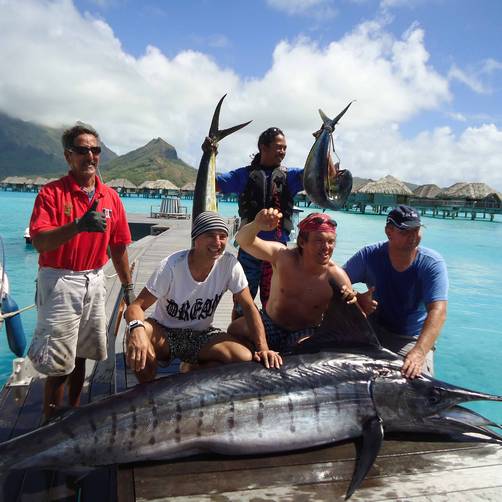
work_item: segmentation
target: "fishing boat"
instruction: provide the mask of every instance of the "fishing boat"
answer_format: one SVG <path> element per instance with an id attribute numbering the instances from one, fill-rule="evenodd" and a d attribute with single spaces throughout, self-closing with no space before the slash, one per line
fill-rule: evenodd
<path id="1" fill-rule="evenodd" d="M 89 502 L 129 501 L 208 500 L 220 499 L 231 500 L 343 500 L 357 457 L 357 444 L 352 440 L 341 444 L 284 454 L 247 457 L 226 457 L 210 454 L 177 461 L 150 462 L 101 468 L 76 482 L 76 477 L 48 471 L 16 472 L 5 481 L 0 492 L 0 500 L 57 500 Z M 476 497 L 485 500 L 501 500 L 502 449 L 496 445 L 476 443 L 452 443 L 433 436 L 387 438 L 377 460 L 363 484 L 353 496 L 354 501 L 401 500 L 416 497 L 438 502 L 448 497 L 453 500 L 466 501 Z M 107 360 L 88 365 L 82 403 L 92 402 L 137 385 L 135 375 L 126 368 L 123 351 L 125 328 L 121 310 L 120 283 L 110 263 L 105 269 L 107 280 L 106 310 L 109 321 L 109 356 Z M 20 371 L 32 378 L 23 385 L 6 385 L 0 393 L 0 441 L 25 433 L 38 427 L 42 423 L 43 376 L 36 373 L 25 359 Z M 190 244 L 190 222 L 183 220 L 171 220 L 164 225 L 170 229 L 157 236 L 148 235 L 129 246 L 130 261 L 135 263 L 133 277 L 137 293 L 143 287 L 158 262 L 167 255 Z M 215 325 L 224 329 L 229 323 L 233 298 L 227 293 L 222 299 L 216 312 Z M 174 362 L 158 375 L 165 378 L 178 372 L 178 363 Z"/>

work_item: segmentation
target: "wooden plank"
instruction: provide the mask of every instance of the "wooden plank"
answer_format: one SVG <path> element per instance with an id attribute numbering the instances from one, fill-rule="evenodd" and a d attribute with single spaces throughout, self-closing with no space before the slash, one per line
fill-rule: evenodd
<path id="1" fill-rule="evenodd" d="M 0 416 L 0 443 L 11 438 L 15 425 L 20 414 L 29 390 L 29 386 L 24 386 L 20 387 L 12 387 L 8 389 L 3 401 Z"/>
<path id="2" fill-rule="evenodd" d="M 198 472 L 198 462 L 194 463 L 192 473 L 171 475 L 167 469 L 150 466 L 148 476 L 137 477 L 137 501 L 164 500 L 212 500 L 216 496 L 222 500 L 342 500 L 353 472 L 353 460 L 307 464 L 288 464 L 286 469 L 280 462 L 289 456 L 284 456 L 277 461 L 260 465 L 262 459 L 257 459 L 254 468 L 242 469 L 240 463 L 236 462 L 233 470 L 227 470 L 215 459 L 213 472 Z M 446 455 L 442 449 L 421 456 L 409 453 L 415 443 L 407 443 L 408 453 L 401 455 L 389 454 L 380 456 L 362 486 L 351 499 L 357 501 L 406 500 L 427 494 L 434 495 L 446 492 L 456 494 L 449 500 L 468 500 L 470 490 L 488 490 L 502 495 L 502 452 L 499 446 L 489 445 L 463 448 Z M 407 457 L 412 457 L 404 469 L 402 462 Z M 410 467 L 417 460 L 417 465 Z M 181 463 L 189 464 L 190 460 Z"/>

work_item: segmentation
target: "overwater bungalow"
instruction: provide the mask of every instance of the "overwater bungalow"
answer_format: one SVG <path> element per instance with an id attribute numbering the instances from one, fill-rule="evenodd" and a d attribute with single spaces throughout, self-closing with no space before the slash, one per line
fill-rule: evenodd
<path id="1" fill-rule="evenodd" d="M 462 199 L 474 201 L 482 200 L 483 199 L 490 194 L 497 191 L 484 183 L 469 183 L 463 182 L 461 183 L 456 183 L 443 191 L 441 193 L 438 197 L 441 198 L 449 198 Z"/>
<path id="2" fill-rule="evenodd" d="M 413 190 L 413 195 L 418 198 L 433 199 L 437 197 L 442 191 L 442 190 L 438 185 L 434 184 L 425 184 L 419 186 Z"/>
<path id="3" fill-rule="evenodd" d="M 193 199 L 195 188 L 195 182 L 188 182 L 180 188 L 180 194 L 181 198 L 186 199 Z"/>
<path id="4" fill-rule="evenodd" d="M 160 179 L 153 181 L 146 181 L 139 185 L 139 194 L 144 197 L 148 197 L 159 198 L 166 195 L 178 195 L 180 189 L 170 181 L 165 179 Z"/>
<path id="5" fill-rule="evenodd" d="M 109 181 L 109 182 L 105 183 L 110 187 L 116 190 L 119 195 L 124 196 L 129 196 L 133 194 L 136 194 L 138 190 L 137 186 L 127 179 L 123 178 L 118 178 Z"/>
<path id="6" fill-rule="evenodd" d="M 31 186 L 32 186 L 34 181 L 29 178 L 21 176 L 9 176 L 4 179 L 0 184 L 1 190 L 12 191 L 29 191 Z"/>
<path id="7" fill-rule="evenodd" d="M 478 202 L 478 206 L 483 204 L 483 207 L 490 208 L 496 208 L 501 209 L 502 207 L 502 193 L 498 192 L 494 192 L 489 194 L 488 195 Z"/>
<path id="8" fill-rule="evenodd" d="M 413 193 L 402 181 L 390 175 L 388 175 L 378 180 L 367 182 L 351 193 L 347 205 L 347 209 L 356 209 L 364 213 L 367 205 L 372 206 L 373 212 L 381 213 L 387 211 L 388 208 L 399 204 L 406 204 Z"/>

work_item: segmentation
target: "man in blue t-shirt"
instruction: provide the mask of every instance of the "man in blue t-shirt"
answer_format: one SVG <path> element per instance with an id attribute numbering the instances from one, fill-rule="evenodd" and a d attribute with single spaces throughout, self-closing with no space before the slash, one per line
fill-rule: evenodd
<path id="1" fill-rule="evenodd" d="M 259 237 L 264 240 L 280 242 L 286 245 L 293 226 L 292 222 L 294 197 L 299 191 L 303 190 L 303 169 L 295 168 L 286 168 L 281 165 L 286 153 L 287 146 L 284 134 L 278 127 L 271 127 L 260 135 L 258 141 L 258 152 L 254 157 L 250 165 L 216 176 L 217 191 L 224 193 L 234 193 L 239 194 L 239 215 L 242 220 L 242 225 L 253 221 L 258 212 L 265 208 L 272 208 L 277 209 L 284 215 L 277 228 L 273 230 L 260 232 Z M 244 251 L 240 248 L 238 257 L 247 277 L 252 298 L 254 299 L 260 286 L 260 298 L 264 309 L 269 295 L 272 269 L 269 263 L 255 258 Z"/>
<path id="2" fill-rule="evenodd" d="M 409 206 L 399 205 L 388 214 L 385 230 L 388 241 L 366 246 L 349 259 L 343 267 L 353 283 L 365 283 L 369 289 L 366 293 L 358 294 L 358 302 L 367 314 L 383 346 L 401 355 L 404 359 L 402 371 L 407 378 L 414 378 L 421 373 L 433 375 L 433 354 L 434 346 L 446 318 L 448 291 L 448 279 L 446 266 L 442 257 L 435 251 L 419 246 L 421 238 L 421 225 L 419 213 Z"/>

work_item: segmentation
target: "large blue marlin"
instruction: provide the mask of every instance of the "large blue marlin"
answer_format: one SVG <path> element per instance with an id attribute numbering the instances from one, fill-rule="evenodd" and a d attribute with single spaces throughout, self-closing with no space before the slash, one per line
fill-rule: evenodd
<path id="1" fill-rule="evenodd" d="M 328 160 L 330 153 L 330 147 L 332 143 L 332 136 L 336 125 L 341 118 L 346 112 L 352 103 L 351 101 L 334 119 L 329 119 L 320 108 L 319 113 L 323 121 L 321 128 L 315 135 L 316 139 L 307 157 L 304 170 L 304 189 L 311 200 L 323 208 L 336 210 L 341 208 L 346 202 L 352 188 L 352 176 L 349 170 L 341 170 L 337 171 L 334 181 L 329 179 L 328 172 Z"/>
<path id="2" fill-rule="evenodd" d="M 202 146 L 203 154 L 199 165 L 194 194 L 192 214 L 192 222 L 201 212 L 208 211 L 217 212 L 216 191 L 215 179 L 216 175 L 216 159 L 218 142 L 225 137 L 242 128 L 249 124 L 251 121 L 234 126 L 223 130 L 219 130 L 219 118 L 221 106 L 226 94 L 225 94 L 218 103 L 215 109 L 208 135 Z"/>
<path id="3" fill-rule="evenodd" d="M 498 425 L 457 404 L 474 400 L 502 401 L 502 397 L 471 391 L 424 376 L 409 381 L 401 375 L 402 360 L 391 352 L 381 349 L 371 328 L 356 306 L 345 304 L 335 288 L 331 304 L 324 318 L 319 334 L 300 346 L 298 354 L 287 356 L 280 370 L 270 370 L 257 363 L 238 363 L 162 378 L 108 398 L 77 408 L 61 419 L 0 445 L 0 474 L 12 469 L 51 468 L 61 470 L 154 460 L 172 459 L 210 452 L 233 455 L 253 455 L 296 450 L 353 438 L 362 438 L 362 446 L 347 496 L 351 495 L 364 479 L 378 454 L 385 432 L 438 432 L 451 435 L 453 439 L 487 442 L 502 444 L 502 436 L 489 429 Z M 353 347 L 334 349 L 334 345 L 341 347 L 348 344 Z"/>

